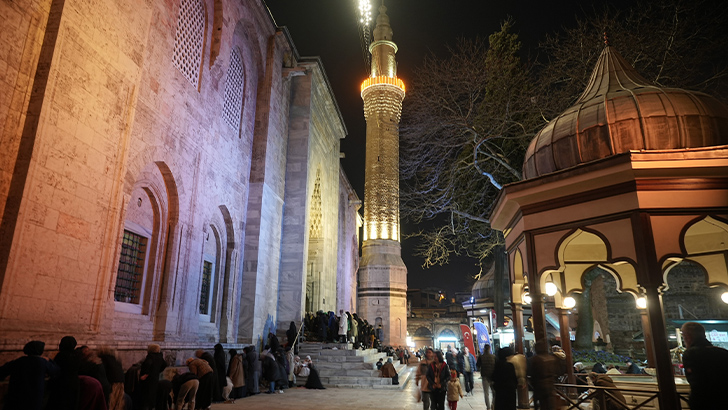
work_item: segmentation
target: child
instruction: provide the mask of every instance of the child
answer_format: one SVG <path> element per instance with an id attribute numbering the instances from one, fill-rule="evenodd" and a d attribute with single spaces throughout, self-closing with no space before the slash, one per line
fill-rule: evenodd
<path id="1" fill-rule="evenodd" d="M 463 397 L 463 393 L 459 379 L 455 370 L 451 370 L 451 377 L 447 384 L 447 397 L 449 408 L 452 410 L 457 410 L 457 406 L 459 399 Z"/>

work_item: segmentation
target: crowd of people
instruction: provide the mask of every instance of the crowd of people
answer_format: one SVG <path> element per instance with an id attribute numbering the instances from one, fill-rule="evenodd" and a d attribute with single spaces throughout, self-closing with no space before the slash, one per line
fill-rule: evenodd
<path id="1" fill-rule="evenodd" d="M 78 346 L 75 338 L 71 336 L 62 337 L 58 347 L 58 352 L 52 359 L 44 356 L 45 343 L 41 341 L 28 341 L 23 350 L 24 356 L 0 366 L 0 380 L 9 377 L 8 389 L 4 401 L 4 410 L 155 410 L 209 409 L 212 403 L 232 403 L 237 399 L 261 393 L 282 393 L 285 389 L 295 386 L 297 376 L 306 377 L 305 388 L 324 389 L 310 355 L 303 360 L 294 354 L 295 326 L 293 322 L 287 333 L 287 343 L 283 347 L 274 334 L 269 332 L 266 345 L 259 355 L 255 347 L 249 346 L 239 352 L 235 349 L 225 350 L 221 344 L 216 344 L 212 353 L 200 348 L 180 366 L 175 366 L 171 357 L 165 358 L 159 345 L 149 344 L 145 358 L 124 370 L 115 350 L 103 345 L 93 350 L 87 346 Z"/>
<path id="2" fill-rule="evenodd" d="M 557 383 L 568 383 L 566 376 L 566 356 L 560 346 L 549 347 L 544 341 L 538 341 L 529 355 L 516 354 L 511 346 L 498 349 L 497 354 L 491 353 L 490 345 L 485 345 L 482 353 L 476 359 L 466 347 L 461 350 L 448 345 L 445 353 L 428 347 L 423 349 L 415 377 L 424 410 L 444 410 L 446 401 L 451 410 L 456 410 L 459 399 L 473 392 L 472 371 L 480 370 L 486 410 L 513 410 L 517 408 L 519 390 L 527 389 L 532 391 L 533 407 L 538 410 L 553 410 L 561 407 L 555 391 Z M 698 323 L 688 321 L 681 329 L 686 348 L 682 358 L 685 374 L 691 389 L 689 401 L 692 410 L 713 410 L 725 407 L 720 388 L 723 379 L 715 376 L 714 370 L 728 366 L 728 350 L 714 346 L 707 340 L 704 327 Z M 644 374 L 644 370 L 632 359 L 627 359 L 623 373 L 619 365 L 596 362 L 589 371 L 580 361 L 574 364 L 577 386 L 578 393 L 591 398 L 591 407 L 603 410 L 621 410 L 627 407 L 625 398 L 610 376 L 621 374 Z M 465 382 L 463 387 L 460 381 L 461 376 Z"/>
<path id="3" fill-rule="evenodd" d="M 327 343 L 352 343 L 355 349 L 362 348 L 381 348 L 381 324 L 376 328 L 365 319 L 360 318 L 356 313 L 353 314 L 340 310 L 338 317 L 333 311 L 327 312 L 319 311 L 315 314 L 310 312 L 305 315 L 304 320 L 304 326 L 306 330 L 306 340 L 311 341 L 317 341 Z"/>

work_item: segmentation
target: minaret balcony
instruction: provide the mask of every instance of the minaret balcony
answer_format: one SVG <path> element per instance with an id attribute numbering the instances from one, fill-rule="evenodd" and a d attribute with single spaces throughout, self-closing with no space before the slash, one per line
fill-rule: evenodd
<path id="1" fill-rule="evenodd" d="M 365 90 L 371 87 L 380 85 L 391 86 L 397 87 L 403 94 L 405 91 L 405 86 L 404 82 L 400 79 L 396 77 L 382 76 L 378 76 L 374 77 L 370 77 L 364 80 L 361 85 L 362 98 Z"/>

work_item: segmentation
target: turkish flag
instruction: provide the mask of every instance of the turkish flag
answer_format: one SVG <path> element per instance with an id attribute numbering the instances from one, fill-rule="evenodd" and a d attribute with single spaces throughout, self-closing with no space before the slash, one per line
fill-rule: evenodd
<path id="1" fill-rule="evenodd" d="M 476 350 L 475 351 L 471 328 L 467 325 L 461 323 L 460 327 L 463 339 L 464 346 L 468 348 L 471 354 L 475 354 Z"/>

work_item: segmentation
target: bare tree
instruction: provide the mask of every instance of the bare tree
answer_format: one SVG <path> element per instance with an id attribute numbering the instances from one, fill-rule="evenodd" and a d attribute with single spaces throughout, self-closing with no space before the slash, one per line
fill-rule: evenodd
<path id="1" fill-rule="evenodd" d="M 598 57 L 604 47 L 603 32 L 607 33 L 610 43 L 648 79 L 661 86 L 672 86 L 706 91 L 725 101 L 728 89 L 726 54 L 728 39 L 724 32 L 728 24 L 728 7 L 725 2 L 673 0 L 664 2 L 642 2 L 626 10 L 607 8 L 576 20 L 575 26 L 548 36 L 540 47 L 537 62 L 527 64 L 519 58 L 521 45 L 516 34 L 512 33 L 512 21 L 506 21 L 498 32 L 490 36 L 487 43 L 480 39 L 460 39 L 446 58 L 428 57 L 416 74 L 405 101 L 401 131 L 401 211 L 405 219 L 412 223 L 432 226 L 411 235 L 419 240 L 416 252 L 424 258 L 424 267 L 448 263 L 450 254 L 466 255 L 483 262 L 503 240 L 502 235 L 490 228 L 488 217 L 494 201 L 503 185 L 520 180 L 524 152 L 529 142 L 548 121 L 574 103 L 584 89 Z"/>

